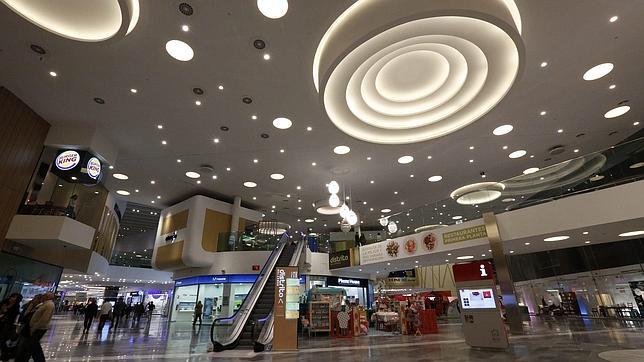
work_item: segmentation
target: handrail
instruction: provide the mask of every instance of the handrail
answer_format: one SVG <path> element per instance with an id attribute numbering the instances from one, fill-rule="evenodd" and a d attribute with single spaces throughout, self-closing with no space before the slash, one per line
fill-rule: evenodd
<path id="1" fill-rule="evenodd" d="M 236 342 L 240 335 L 247 321 L 249 316 L 269 278 L 269 274 L 274 268 L 290 237 L 286 233 L 281 236 L 280 241 L 260 272 L 258 278 L 250 292 L 246 297 L 240 308 L 230 317 L 220 318 L 214 320 L 211 326 L 210 337 L 214 351 L 223 351 Z M 233 330 L 227 335 L 225 340 L 219 342 L 214 340 L 214 327 L 223 321 L 230 321 L 233 320 Z"/>
<path id="2" fill-rule="evenodd" d="M 272 308 L 269 314 L 266 318 L 266 320 L 260 332 L 260 334 L 254 345 L 254 351 L 259 352 L 264 351 L 268 345 L 272 342 L 273 337 L 274 325 L 273 310 Z M 307 245 L 306 240 L 301 240 L 298 245 L 289 263 L 289 266 L 298 266 L 302 254 Z"/>

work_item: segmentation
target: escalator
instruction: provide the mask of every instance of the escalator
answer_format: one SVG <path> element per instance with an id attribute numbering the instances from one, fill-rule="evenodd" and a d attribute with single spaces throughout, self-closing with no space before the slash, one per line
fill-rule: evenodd
<path id="1" fill-rule="evenodd" d="M 297 265 L 297 260 L 301 252 L 303 243 L 295 244 L 290 243 L 288 235 L 284 234 L 276 248 L 271 254 L 246 298 L 237 312 L 231 317 L 216 319 L 211 328 L 211 340 L 213 344 L 213 350 L 217 352 L 238 347 L 252 349 L 260 335 L 265 336 L 269 333 L 272 340 L 272 312 L 274 301 L 275 279 L 275 267 L 282 266 Z M 215 328 L 224 328 L 218 339 L 215 335 Z"/>

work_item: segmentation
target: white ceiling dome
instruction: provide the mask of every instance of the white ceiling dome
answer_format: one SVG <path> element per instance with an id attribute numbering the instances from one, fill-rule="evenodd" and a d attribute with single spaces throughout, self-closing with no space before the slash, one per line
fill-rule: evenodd
<path id="1" fill-rule="evenodd" d="M 314 60 L 313 77 L 328 116 L 335 125 L 346 133 L 358 139 L 380 144 L 400 144 L 418 142 L 449 134 L 472 123 L 490 111 L 508 92 L 519 72 L 523 56 L 520 15 L 513 0 L 460 2 L 456 9 L 453 1 L 443 0 L 427 1 L 423 0 L 371 1 L 359 0 L 335 20 L 320 42 Z"/>

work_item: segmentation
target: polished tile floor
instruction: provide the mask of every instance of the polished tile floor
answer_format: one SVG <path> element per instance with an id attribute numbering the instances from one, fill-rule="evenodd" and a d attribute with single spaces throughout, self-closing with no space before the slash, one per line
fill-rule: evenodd
<path id="1" fill-rule="evenodd" d="M 341 340 L 322 337 L 315 338 L 301 337 L 300 342 L 300 351 L 295 353 L 282 353 L 272 352 L 257 354 L 242 350 L 229 351 L 217 354 L 207 352 L 209 340 L 209 327 L 194 328 L 188 323 L 172 323 L 168 326 L 166 319 L 155 316 L 149 324 L 145 319 L 137 326 L 128 325 L 110 333 L 107 326 L 102 333 L 96 333 L 96 322 L 88 335 L 82 335 L 82 321 L 69 316 L 56 316 L 51 328 L 43 340 L 43 347 L 49 361 L 208 361 L 212 360 L 231 361 L 390 361 L 394 362 L 415 361 L 614 361 L 624 362 L 644 361 L 644 324 L 595 319 L 534 320 L 525 323 L 526 335 L 511 336 L 511 346 L 507 351 L 497 352 L 472 349 L 465 344 L 459 323 L 440 323 L 438 334 L 421 336 L 380 335 Z"/>

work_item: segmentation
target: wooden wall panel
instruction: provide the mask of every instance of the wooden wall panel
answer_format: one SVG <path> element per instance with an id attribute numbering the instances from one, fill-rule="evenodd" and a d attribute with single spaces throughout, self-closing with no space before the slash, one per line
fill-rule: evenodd
<path id="1" fill-rule="evenodd" d="M 41 154 L 46 136 L 50 125 L 17 97 L 4 87 L 0 87 L 0 250 L 4 242 L 6 233 L 12 219 L 19 207 Z"/>

